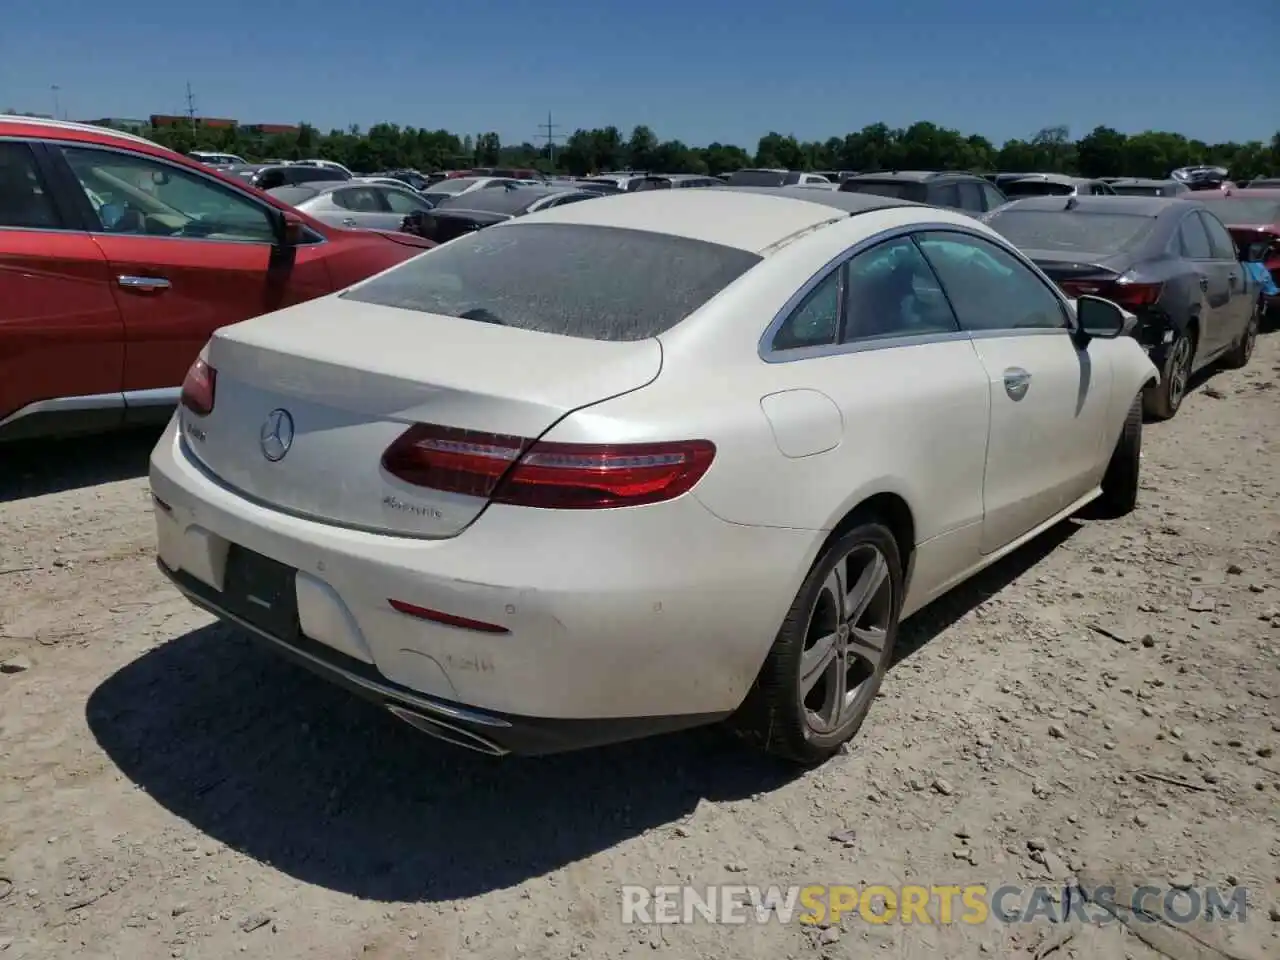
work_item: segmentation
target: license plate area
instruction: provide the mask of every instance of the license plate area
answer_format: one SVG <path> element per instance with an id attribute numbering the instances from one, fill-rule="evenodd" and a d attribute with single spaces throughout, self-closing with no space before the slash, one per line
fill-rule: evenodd
<path id="1" fill-rule="evenodd" d="M 231 544 L 227 554 L 222 602 L 227 611 L 273 636 L 285 640 L 295 640 L 300 632 L 295 583 L 296 569 L 235 544 Z"/>

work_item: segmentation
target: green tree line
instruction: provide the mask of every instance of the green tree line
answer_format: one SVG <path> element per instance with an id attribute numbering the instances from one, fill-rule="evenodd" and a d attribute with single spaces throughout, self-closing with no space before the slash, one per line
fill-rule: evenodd
<path id="1" fill-rule="evenodd" d="M 1133 176 L 1162 178 L 1178 167 L 1204 163 L 1225 166 L 1236 179 L 1280 174 L 1280 130 L 1268 141 L 1209 143 L 1171 132 L 1150 131 L 1129 135 L 1101 125 L 1076 141 L 1065 126 L 1048 126 L 1027 139 L 1011 139 L 998 147 L 987 138 L 921 121 L 899 130 L 880 122 L 826 141 L 805 141 L 773 131 L 760 138 L 753 153 L 737 145 L 717 143 L 693 147 L 677 140 L 660 140 L 652 129 L 641 124 L 626 137 L 616 126 L 577 130 L 561 145 L 503 144 L 496 132 L 460 136 L 451 132 L 378 123 L 363 131 L 357 126 L 324 134 L 306 123 L 288 135 L 254 135 L 246 129 L 160 128 L 145 132 L 152 139 L 179 150 L 204 149 L 229 151 L 253 159 L 331 158 L 359 171 L 412 167 L 423 171 L 475 166 L 517 166 L 578 175 L 621 169 L 719 174 L 750 166 L 813 170 L 963 169 L 976 171 L 1057 172 L 1090 176 Z"/>

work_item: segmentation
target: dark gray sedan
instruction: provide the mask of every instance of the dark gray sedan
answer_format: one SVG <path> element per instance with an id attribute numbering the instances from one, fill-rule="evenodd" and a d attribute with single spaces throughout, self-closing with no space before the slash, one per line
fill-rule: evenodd
<path id="1" fill-rule="evenodd" d="M 1251 355 L 1258 327 L 1258 290 L 1248 280 L 1231 236 L 1219 219 L 1195 201 L 1168 197 L 1031 197 L 1009 203 L 981 218 L 1021 249 L 1070 296 L 1095 295 L 1112 300 L 1140 318 L 1134 333 L 1161 371 L 1161 383 L 1143 397 L 1148 415 L 1167 420 L 1178 411 L 1193 372 L 1221 359 L 1231 366 L 1243 366 Z"/>

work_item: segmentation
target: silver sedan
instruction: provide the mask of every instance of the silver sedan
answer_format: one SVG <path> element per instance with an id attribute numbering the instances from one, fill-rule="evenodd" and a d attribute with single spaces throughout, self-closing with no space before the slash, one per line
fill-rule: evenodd
<path id="1" fill-rule="evenodd" d="M 387 184 L 355 181 L 318 182 L 276 188 L 268 191 L 274 197 L 331 226 L 354 229 L 398 230 L 406 214 L 431 209 L 432 203 L 407 186 L 399 187 Z"/>

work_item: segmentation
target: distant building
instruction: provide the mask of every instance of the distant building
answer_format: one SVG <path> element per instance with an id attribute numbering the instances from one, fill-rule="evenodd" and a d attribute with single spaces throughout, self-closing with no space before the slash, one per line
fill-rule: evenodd
<path id="1" fill-rule="evenodd" d="M 265 123 L 263 124 L 255 124 L 244 127 L 245 130 L 251 134 L 264 135 L 281 135 L 296 134 L 300 128 L 295 124 L 279 124 Z"/>
<path id="2" fill-rule="evenodd" d="M 234 129 L 239 125 L 236 120 L 228 118 L 197 117 L 193 118 L 185 115 L 151 115 L 149 119 L 152 127 L 196 126 L 200 128 L 223 129 Z"/>
<path id="3" fill-rule="evenodd" d="M 147 120 L 128 118 L 100 118 L 81 122 L 92 125 L 132 132 L 138 132 L 149 126 Z"/>

